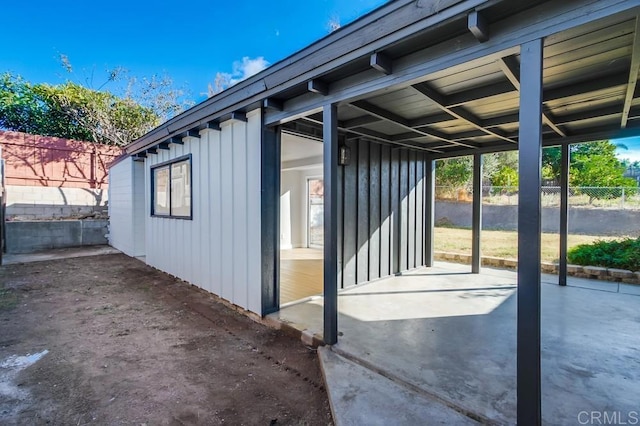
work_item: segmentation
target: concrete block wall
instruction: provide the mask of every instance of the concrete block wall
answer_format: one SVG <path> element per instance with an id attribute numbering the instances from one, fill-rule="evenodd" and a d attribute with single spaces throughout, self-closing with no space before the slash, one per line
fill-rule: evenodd
<path id="1" fill-rule="evenodd" d="M 66 220 L 44 221 L 15 221 L 6 223 L 6 247 L 8 253 L 29 253 L 48 249 L 107 244 L 106 236 L 108 220 Z"/>
<path id="2" fill-rule="evenodd" d="M 6 216 L 8 220 L 34 220 L 76 217 L 80 215 L 103 211 L 107 209 L 108 189 L 67 188 L 7 185 L 6 190 L 7 203 Z"/>
<path id="3" fill-rule="evenodd" d="M 628 210 L 593 208 L 569 208 L 569 234 L 575 234 L 608 236 L 631 235 L 640 235 L 640 210 Z M 471 228 L 472 204 L 464 202 L 454 202 L 437 200 L 435 204 L 435 221 L 458 227 Z M 483 229 L 506 230 L 517 230 L 518 207 L 514 205 L 510 206 L 500 205 L 490 205 L 484 204 L 482 216 Z M 542 232 L 559 233 L 559 208 L 542 208 Z"/>

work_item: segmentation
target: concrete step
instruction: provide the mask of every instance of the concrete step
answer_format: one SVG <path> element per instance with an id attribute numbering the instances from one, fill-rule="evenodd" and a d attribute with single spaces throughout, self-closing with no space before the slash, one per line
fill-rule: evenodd
<path id="1" fill-rule="evenodd" d="M 378 425 L 477 425 L 477 422 L 429 396 L 415 391 L 340 355 L 325 346 L 317 349 L 333 416 L 336 426 L 365 425 L 373 426 Z"/>

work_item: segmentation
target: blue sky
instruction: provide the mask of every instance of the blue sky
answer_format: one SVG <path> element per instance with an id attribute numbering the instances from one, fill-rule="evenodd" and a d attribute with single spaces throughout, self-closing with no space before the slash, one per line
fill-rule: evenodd
<path id="1" fill-rule="evenodd" d="M 625 145 L 628 149 L 617 149 L 617 156 L 622 159 L 628 159 L 632 161 L 640 161 L 640 137 L 634 137 L 616 140 L 614 141 Z"/>
<path id="2" fill-rule="evenodd" d="M 242 78 L 244 72 L 268 63 L 275 63 L 329 33 L 330 22 L 338 22 L 343 25 L 383 4 L 385 0 L 290 0 L 225 2 L 212 0 L 185 0 L 180 2 L 123 0 L 79 2 L 75 0 L 6 1 L 3 5 L 3 22 L 0 61 L 0 72 L 10 71 L 32 82 L 58 83 L 68 79 L 83 82 L 92 79 L 95 88 L 106 80 L 106 70 L 121 66 L 129 70 L 131 75 L 142 77 L 165 73 L 171 77 L 177 86 L 188 89 L 192 99 L 201 100 L 217 72 L 233 74 L 234 79 Z M 66 73 L 59 63 L 59 54 L 67 55 L 74 71 L 72 75 Z"/>

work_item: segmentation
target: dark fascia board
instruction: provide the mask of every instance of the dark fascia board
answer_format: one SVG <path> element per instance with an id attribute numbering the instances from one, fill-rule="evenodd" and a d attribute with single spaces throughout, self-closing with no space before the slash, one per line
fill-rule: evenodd
<path id="1" fill-rule="evenodd" d="M 134 153 L 144 149 L 149 145 L 184 131 L 207 120 L 214 118 L 222 120 L 222 116 L 274 95 L 286 89 L 306 82 L 363 55 L 361 49 L 369 50 L 364 55 L 369 55 L 374 51 L 398 42 L 407 36 L 425 28 L 423 21 L 429 19 L 428 26 L 432 26 L 462 14 L 479 7 L 486 7 L 491 4 L 500 3 L 507 0 L 422 0 L 419 5 L 413 0 L 392 0 L 355 21 L 333 32 L 305 48 L 284 59 L 255 75 L 221 92 L 160 125 L 126 147 L 127 153 Z M 371 24 L 377 27 L 385 26 L 387 31 L 362 31 Z M 314 61 L 306 60 L 313 55 Z"/>

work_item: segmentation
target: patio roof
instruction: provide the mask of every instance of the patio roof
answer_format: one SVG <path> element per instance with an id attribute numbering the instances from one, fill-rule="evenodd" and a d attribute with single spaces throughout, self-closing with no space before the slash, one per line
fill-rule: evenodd
<path id="1" fill-rule="evenodd" d="M 128 153 L 137 153 L 195 129 L 201 129 L 260 106 L 265 106 L 265 122 L 269 125 L 284 124 L 284 130 L 316 137 L 321 135 L 321 106 L 328 102 L 338 103 L 339 130 L 349 137 L 360 137 L 384 143 L 424 150 L 439 158 L 470 153 L 517 149 L 519 120 L 519 44 L 544 36 L 544 86 L 543 144 L 550 145 L 640 134 L 640 95 L 636 89 L 640 54 L 640 39 L 637 16 L 640 9 L 631 2 L 609 0 L 596 2 L 469 1 L 391 2 L 264 71 L 181 114 L 129 146 Z"/>

